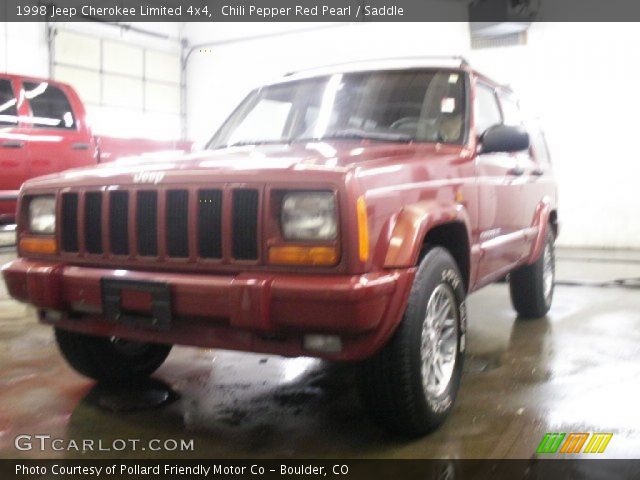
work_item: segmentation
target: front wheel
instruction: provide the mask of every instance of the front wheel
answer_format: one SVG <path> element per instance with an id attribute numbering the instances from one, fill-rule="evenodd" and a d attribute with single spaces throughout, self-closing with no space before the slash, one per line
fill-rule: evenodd
<path id="1" fill-rule="evenodd" d="M 465 344 L 466 314 L 464 302 L 466 291 L 456 263 L 447 250 L 436 246 L 427 252 L 419 266 L 403 319 L 394 335 L 383 349 L 361 365 L 359 376 L 360 393 L 365 406 L 382 426 L 399 433 L 414 436 L 421 436 L 433 430 L 443 423 L 453 406 L 460 382 Z"/>
<path id="2" fill-rule="evenodd" d="M 171 351 L 172 345 L 165 345 L 133 342 L 113 337 L 99 337 L 77 333 L 60 329 L 55 329 L 55 336 L 60 350 L 67 361 L 74 369 L 83 375 L 102 382 L 121 383 L 147 377 L 161 366 Z"/>
<path id="3" fill-rule="evenodd" d="M 555 262 L 554 235 L 550 227 L 546 233 L 544 249 L 538 259 L 532 265 L 525 265 L 511 272 L 509 276 L 511 301 L 520 318 L 529 319 L 542 317 L 547 314 L 551 307 L 555 284 Z"/>

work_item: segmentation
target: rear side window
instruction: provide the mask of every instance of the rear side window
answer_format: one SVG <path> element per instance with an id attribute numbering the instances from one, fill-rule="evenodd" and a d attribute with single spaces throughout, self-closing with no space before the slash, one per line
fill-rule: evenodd
<path id="1" fill-rule="evenodd" d="M 475 116 L 476 130 L 478 135 L 482 135 L 487 129 L 495 125 L 502 123 L 502 116 L 494 90 L 489 87 L 479 83 L 477 85 L 475 103 Z"/>
<path id="2" fill-rule="evenodd" d="M 25 96 L 30 105 L 32 113 L 32 122 L 34 126 L 43 128 L 66 129 L 75 129 L 75 121 L 70 103 L 62 90 L 45 82 L 36 83 L 34 82 L 24 82 Z"/>
<path id="3" fill-rule="evenodd" d="M 10 81 L 5 79 L 0 79 L 0 125 L 17 125 L 18 121 L 17 112 L 17 102 Z"/>

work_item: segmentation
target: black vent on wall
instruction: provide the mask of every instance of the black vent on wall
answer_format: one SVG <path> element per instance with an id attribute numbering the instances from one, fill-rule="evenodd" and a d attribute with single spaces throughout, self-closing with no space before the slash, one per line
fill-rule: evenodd
<path id="1" fill-rule="evenodd" d="M 469 20 L 471 23 L 510 22 L 516 23 L 521 22 L 530 22 L 535 21 L 540 9 L 541 0 L 473 0 L 469 2 Z"/>
<path id="2" fill-rule="evenodd" d="M 471 37 L 471 45 L 473 49 L 505 47 L 519 45 L 525 45 L 527 42 L 527 32 L 531 25 L 531 22 L 517 21 L 493 21 L 489 22 L 483 21 L 471 21 L 469 25 Z M 507 16 L 507 5 L 501 3 L 500 5 L 505 9 L 504 12 Z"/>
<path id="3" fill-rule="evenodd" d="M 519 32 L 521 33 L 516 33 L 493 37 L 489 36 L 471 36 L 471 45 L 472 49 L 478 49 L 493 48 L 513 46 L 522 45 L 526 45 L 527 41 L 527 32 Z"/>

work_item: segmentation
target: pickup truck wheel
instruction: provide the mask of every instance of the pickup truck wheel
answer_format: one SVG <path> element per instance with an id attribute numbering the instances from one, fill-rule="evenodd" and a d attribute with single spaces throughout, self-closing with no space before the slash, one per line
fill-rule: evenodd
<path id="1" fill-rule="evenodd" d="M 382 426 L 404 435 L 421 436 L 437 428 L 445 419 L 451 410 L 458 390 L 462 369 L 466 329 L 465 286 L 455 261 L 445 248 L 435 247 L 428 251 L 419 265 L 403 320 L 390 340 L 384 348 L 361 365 L 359 379 L 360 393 L 365 406 Z"/>
<path id="2" fill-rule="evenodd" d="M 60 329 L 55 329 L 55 336 L 60 350 L 67 361 L 74 369 L 83 375 L 99 381 L 118 383 L 130 381 L 148 376 L 161 366 L 171 351 L 172 345 L 163 345 L 132 342 L 113 337 L 97 337 L 68 331 Z"/>
<path id="3" fill-rule="evenodd" d="M 555 281 L 555 265 L 554 234 L 549 228 L 545 240 L 545 246 L 540 256 L 535 263 L 523 266 L 510 273 L 510 291 L 512 303 L 519 316 L 524 319 L 530 319 L 544 317 L 548 312 L 552 303 Z"/>

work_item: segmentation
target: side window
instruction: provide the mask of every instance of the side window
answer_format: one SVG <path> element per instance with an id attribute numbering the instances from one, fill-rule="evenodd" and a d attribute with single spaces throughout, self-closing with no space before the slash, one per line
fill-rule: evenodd
<path id="1" fill-rule="evenodd" d="M 0 79 L 0 125 L 17 125 L 18 121 L 17 108 L 17 101 L 13 92 L 10 80 Z"/>
<path id="2" fill-rule="evenodd" d="M 476 88 L 475 109 L 475 117 L 476 131 L 478 135 L 482 135 L 489 127 L 502 123 L 502 117 L 495 93 L 492 89 L 482 84 L 478 83 Z"/>
<path id="3" fill-rule="evenodd" d="M 62 129 L 75 129 L 75 121 L 70 104 L 66 96 L 62 90 L 45 82 L 38 83 L 30 82 L 24 82 L 25 96 L 30 105 L 32 113 L 32 117 L 31 121 L 35 127 Z"/>
<path id="4" fill-rule="evenodd" d="M 539 163 L 544 164 L 550 164 L 551 161 L 546 141 L 544 134 L 541 130 L 536 130 L 534 129 L 531 133 L 531 143 L 533 150 L 535 158 Z"/>
<path id="5" fill-rule="evenodd" d="M 518 102 L 516 98 L 510 95 L 506 95 L 500 94 L 499 96 L 501 104 L 504 117 L 504 124 L 509 125 L 518 126 L 523 124 L 524 120 L 519 107 Z"/>

